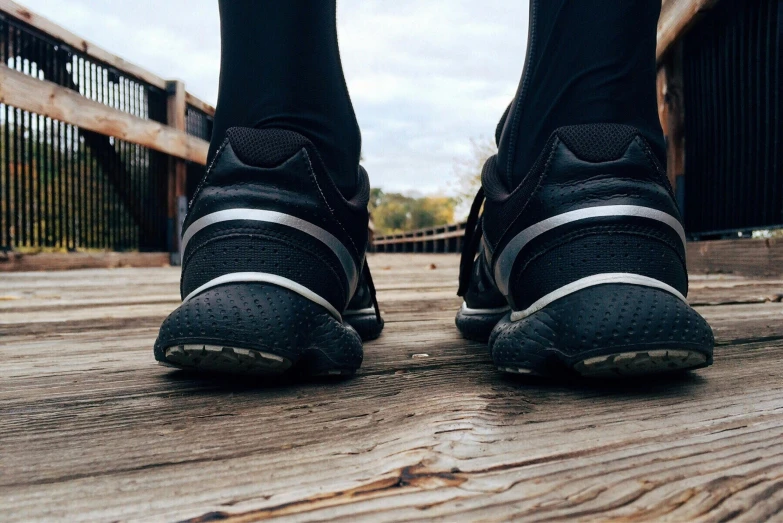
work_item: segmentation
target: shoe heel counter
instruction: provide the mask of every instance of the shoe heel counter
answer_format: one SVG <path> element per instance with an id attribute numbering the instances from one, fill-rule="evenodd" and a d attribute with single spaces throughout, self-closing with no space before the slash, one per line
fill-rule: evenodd
<path id="1" fill-rule="evenodd" d="M 685 257 L 685 235 L 669 183 L 659 163 L 642 137 L 632 128 L 624 126 L 581 126 L 558 131 L 549 161 L 529 208 L 541 220 L 521 229 L 505 248 L 511 248 L 512 259 L 505 251 L 505 285 L 508 298 L 515 310 L 523 310 L 541 299 L 569 286 L 592 285 L 604 279 L 657 285 L 658 281 L 673 293 L 687 295 L 688 281 Z"/>
<path id="2" fill-rule="evenodd" d="M 356 287 L 363 254 L 355 245 L 363 239 L 348 233 L 335 215 L 324 194 L 323 183 L 315 169 L 306 141 L 296 139 L 296 133 L 290 133 L 290 137 L 273 151 L 253 151 L 230 135 L 217 154 L 192 200 L 183 228 L 183 264 L 181 291 L 183 299 L 222 279 L 243 275 L 248 278 L 278 279 L 281 283 L 321 298 L 339 313 L 343 311 Z"/>
<path id="3" fill-rule="evenodd" d="M 351 282 L 339 260 L 329 248 L 297 231 L 274 224 L 246 222 L 242 224 L 216 224 L 188 245 L 184 258 L 180 287 L 182 300 L 197 294 L 200 290 L 223 280 L 241 277 L 246 281 L 258 280 L 298 288 L 304 293 L 310 293 L 323 299 L 335 310 L 341 313 L 348 303 Z"/>
<path id="4" fill-rule="evenodd" d="M 543 215 L 554 215 L 580 208 L 617 204 L 634 205 L 651 208 L 668 214 L 681 222 L 680 214 L 665 170 L 647 142 L 634 127 L 622 125 L 584 125 L 558 129 L 547 164 L 532 203 Z"/>
<path id="5" fill-rule="evenodd" d="M 287 151 L 279 153 L 267 163 L 247 163 L 247 158 L 236 151 L 234 146 L 227 138 L 206 173 L 191 201 L 183 227 L 184 232 L 197 220 L 211 213 L 231 208 L 264 209 L 281 212 L 295 210 L 298 214 L 322 222 L 328 220 L 330 210 L 324 199 L 308 152 L 304 145 L 298 148 L 290 146 Z"/>

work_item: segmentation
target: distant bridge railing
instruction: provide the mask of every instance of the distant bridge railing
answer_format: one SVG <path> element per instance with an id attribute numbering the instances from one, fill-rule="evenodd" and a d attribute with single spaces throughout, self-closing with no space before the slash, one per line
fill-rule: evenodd
<path id="1" fill-rule="evenodd" d="M 459 223 L 416 230 L 398 234 L 374 237 L 371 248 L 372 252 L 389 253 L 455 253 L 461 251 L 465 227 L 465 223 Z"/>
<path id="2" fill-rule="evenodd" d="M 164 79 L 99 48 L 10 0 L 0 0 L 0 250 L 7 253 L 43 250 L 62 251 L 97 250 L 169 252 L 176 262 L 178 247 L 178 224 L 188 192 L 203 175 L 214 112 L 211 106 L 186 92 L 182 82 Z"/>

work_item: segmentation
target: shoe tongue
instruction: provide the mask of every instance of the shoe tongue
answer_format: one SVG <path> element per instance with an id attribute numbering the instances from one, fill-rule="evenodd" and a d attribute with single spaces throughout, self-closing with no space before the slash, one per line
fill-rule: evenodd
<path id="1" fill-rule="evenodd" d="M 312 144 L 309 140 L 296 132 L 279 129 L 257 129 L 241 127 L 231 127 L 226 132 L 226 137 L 238 158 L 245 164 L 258 167 L 268 168 L 277 167 L 293 156 L 303 148 Z"/>

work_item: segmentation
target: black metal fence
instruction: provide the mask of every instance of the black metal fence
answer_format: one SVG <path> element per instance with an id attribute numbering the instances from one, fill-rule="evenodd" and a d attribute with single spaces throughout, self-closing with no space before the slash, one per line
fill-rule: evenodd
<path id="1" fill-rule="evenodd" d="M 683 40 L 683 75 L 685 99 L 685 227 L 691 235 L 704 238 L 722 236 L 744 230 L 783 226 L 783 95 L 783 0 L 722 0 L 697 23 Z"/>
<path id="2" fill-rule="evenodd" d="M 51 248 L 68 250 L 91 249 L 162 251 L 167 249 L 167 201 L 169 156 L 159 152 L 0 103 L 0 250 Z M 74 90 L 90 99 L 139 117 L 165 123 L 167 118 L 167 92 L 144 82 L 65 45 L 22 21 L 3 15 L 0 19 L 0 60 L 12 69 Z M 188 133 L 208 139 L 211 132 L 211 116 L 190 106 L 186 119 Z M 189 170 L 197 178 L 204 166 L 190 165 Z"/>

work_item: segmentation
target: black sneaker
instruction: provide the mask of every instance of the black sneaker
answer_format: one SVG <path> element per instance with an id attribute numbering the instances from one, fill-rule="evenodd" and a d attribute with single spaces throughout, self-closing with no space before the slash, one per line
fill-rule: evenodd
<path id="1" fill-rule="evenodd" d="M 492 358 L 500 370 L 518 374 L 550 375 L 568 369 L 586 376 L 636 375 L 699 368 L 711 365 L 714 341 L 710 326 L 686 301 L 688 281 L 685 259 L 685 233 L 665 172 L 641 135 L 633 127 L 608 124 L 562 127 L 553 134 L 535 165 L 517 189 L 509 191 L 497 173 L 495 156 L 486 163 L 482 176 L 482 188 L 474 203 L 466 230 L 458 294 L 466 301 L 457 316 L 457 326 L 466 338 L 488 340 Z"/>
<path id="2" fill-rule="evenodd" d="M 362 340 L 377 337 L 383 327 L 366 261 L 369 185 L 366 172 L 359 166 L 359 188 L 351 200 L 346 200 L 325 172 L 318 153 L 309 139 L 290 131 L 231 128 L 191 202 L 183 228 L 181 295 L 184 302 L 163 322 L 154 349 L 155 358 L 163 364 L 181 368 L 241 374 L 277 374 L 292 370 L 307 376 L 350 375 L 361 365 L 363 355 Z"/>

